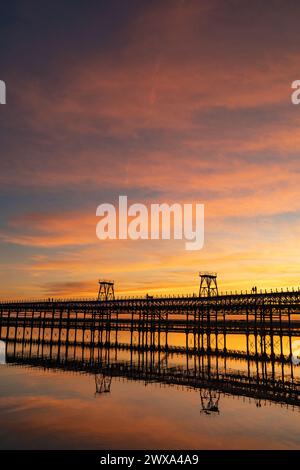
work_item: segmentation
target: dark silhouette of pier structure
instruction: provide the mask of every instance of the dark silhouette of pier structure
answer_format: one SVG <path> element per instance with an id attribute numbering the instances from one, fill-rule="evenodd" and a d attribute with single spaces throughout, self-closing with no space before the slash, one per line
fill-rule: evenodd
<path id="1" fill-rule="evenodd" d="M 12 365 L 90 374 L 94 376 L 96 396 L 109 395 L 114 380 L 129 380 L 142 381 L 145 385 L 152 384 L 198 390 L 200 394 L 201 412 L 207 415 L 218 415 L 220 396 L 228 394 L 253 399 L 258 407 L 266 401 L 300 409 L 300 382 L 292 354 L 293 339 L 300 336 L 300 290 L 264 292 L 252 288 L 251 292 L 222 294 L 218 290 L 216 273 L 200 273 L 200 284 L 199 295 L 127 297 L 115 297 L 114 281 L 99 280 L 99 293 L 97 299 L 56 299 L 0 302 L 0 340 L 5 341 L 7 362 Z M 228 347 L 228 338 L 237 335 L 242 336 L 245 346 L 242 350 L 233 350 Z M 242 364 L 241 368 L 228 368 L 232 362 Z M 173 342 L 174 334 L 181 342 Z"/>
<path id="2" fill-rule="evenodd" d="M 200 296 L 190 295 L 157 297 L 147 295 L 143 297 L 115 297 L 114 281 L 99 280 L 99 293 L 97 299 L 55 299 L 27 301 L 0 301 L 0 335 L 4 328 L 8 336 L 10 327 L 15 329 L 19 326 L 42 330 L 50 329 L 52 333 L 56 329 L 60 332 L 64 329 L 68 331 L 75 330 L 90 331 L 92 335 L 100 335 L 101 343 L 110 330 L 119 331 L 127 331 L 137 334 L 142 344 L 147 341 L 148 336 L 163 338 L 167 345 L 168 335 L 172 333 L 183 333 L 188 341 L 189 335 L 218 334 L 226 334 L 240 332 L 248 334 L 253 333 L 261 334 L 298 336 L 300 332 L 300 289 L 291 291 L 259 292 L 255 289 L 250 292 L 223 294 L 218 293 L 216 273 L 200 273 Z"/>
<path id="3" fill-rule="evenodd" d="M 205 297 L 183 296 L 120 298 L 103 300 L 93 299 L 65 300 L 18 301 L 0 302 L 0 326 L 20 324 L 35 326 L 45 326 L 50 323 L 72 327 L 76 324 L 83 327 L 102 330 L 108 326 L 114 329 L 133 330 L 140 332 L 151 331 L 171 332 L 215 330 L 239 331 L 263 331 L 298 332 L 300 325 L 300 290 L 295 291 L 247 293 L 240 293 Z"/>

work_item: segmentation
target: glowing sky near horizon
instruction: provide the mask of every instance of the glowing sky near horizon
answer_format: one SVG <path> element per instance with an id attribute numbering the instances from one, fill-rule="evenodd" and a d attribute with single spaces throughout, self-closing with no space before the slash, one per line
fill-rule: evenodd
<path id="1" fill-rule="evenodd" d="M 120 294 L 198 292 L 198 270 L 218 271 L 220 290 L 280 288 L 299 285 L 300 190 L 299 186 L 300 106 L 291 105 L 291 83 L 299 78 L 300 31 L 299 27 L 300 3 L 295 1 L 274 1 L 169 0 L 163 1 L 122 0 L 80 2 L 63 0 L 42 5 L 38 1 L 16 2 L 0 7 L 0 78 L 7 84 L 7 104 L 0 107 L 1 170 L 0 175 L 0 298 L 96 295 L 98 277 L 113 278 Z M 127 195 L 130 203 L 197 202 L 205 204 L 205 248 L 198 252 L 186 252 L 183 241 L 99 241 L 96 237 L 96 207 L 103 202 L 116 203 L 121 194 Z"/>

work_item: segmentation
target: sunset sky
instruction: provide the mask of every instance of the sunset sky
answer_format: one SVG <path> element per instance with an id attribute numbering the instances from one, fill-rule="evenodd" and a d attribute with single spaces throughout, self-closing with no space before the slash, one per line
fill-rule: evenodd
<path id="1" fill-rule="evenodd" d="M 100 276 L 115 279 L 117 293 L 124 295 L 198 292 L 198 270 L 217 270 L 220 290 L 293 287 L 299 285 L 300 189 L 300 107 L 291 103 L 291 83 L 300 78 L 300 1 L 186 0 L 115 0 L 43 2 L 28 0 L 11 2 L 0 6 L 0 77 L 7 85 L 7 104 L 0 106 L 1 171 L 0 176 L 0 298 L 93 296 L 97 294 L 97 281 Z M 205 207 L 205 245 L 202 251 L 185 251 L 184 241 L 101 241 L 96 238 L 96 207 L 102 203 L 117 203 L 119 195 L 127 195 L 130 203 L 203 203 Z"/>

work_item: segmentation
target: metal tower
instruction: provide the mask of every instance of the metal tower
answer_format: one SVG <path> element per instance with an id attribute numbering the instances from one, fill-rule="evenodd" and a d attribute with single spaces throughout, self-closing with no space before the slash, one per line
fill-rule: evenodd
<path id="1" fill-rule="evenodd" d="M 199 272 L 200 280 L 199 297 L 207 297 L 218 296 L 217 277 L 217 273 L 209 272 Z"/>
<path id="2" fill-rule="evenodd" d="M 114 281 L 104 280 L 99 280 L 99 285 L 98 300 L 101 301 L 113 300 L 115 299 L 114 288 Z"/>

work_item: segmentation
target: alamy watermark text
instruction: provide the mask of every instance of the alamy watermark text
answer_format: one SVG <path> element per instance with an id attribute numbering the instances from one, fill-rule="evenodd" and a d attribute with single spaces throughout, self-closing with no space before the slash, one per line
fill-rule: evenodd
<path id="1" fill-rule="evenodd" d="M 136 203 L 128 206 L 128 200 L 127 196 L 119 196 L 119 205 L 117 209 L 111 204 L 106 203 L 99 205 L 96 211 L 96 215 L 101 218 L 97 224 L 96 231 L 97 237 L 101 240 L 111 239 L 152 240 L 169 240 L 173 238 L 175 240 L 186 240 L 185 245 L 185 250 L 199 250 L 203 248 L 204 244 L 204 205 L 196 203 L 194 204 L 183 204 L 175 203 L 171 205 L 166 203 L 158 204 L 150 204 L 150 211 L 146 205 L 140 203 Z"/>
<path id="2" fill-rule="evenodd" d="M 4 81 L 0 80 L 0 104 L 6 104 L 6 85 Z"/>

